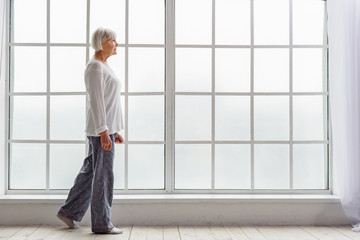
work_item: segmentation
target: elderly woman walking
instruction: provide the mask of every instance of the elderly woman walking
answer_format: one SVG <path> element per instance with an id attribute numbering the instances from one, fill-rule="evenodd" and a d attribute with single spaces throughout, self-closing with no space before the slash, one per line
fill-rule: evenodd
<path id="1" fill-rule="evenodd" d="M 89 146 L 89 152 L 77 177 L 65 203 L 60 209 L 56 216 L 70 228 L 78 228 L 74 221 L 80 222 L 91 203 L 91 214 L 92 232 L 97 233 L 121 234 L 122 230 L 114 227 L 110 220 L 113 195 L 113 189 L 114 177 L 113 172 L 114 150 L 114 143 L 121 143 L 124 141 L 122 137 L 118 132 L 123 129 L 122 114 L 120 98 L 120 81 L 107 63 L 107 59 L 111 56 L 117 54 L 117 49 L 116 34 L 112 30 L 100 28 L 92 34 L 92 46 L 95 50 L 95 54 L 91 60 L 87 64 L 85 72 L 85 81 L 87 97 L 86 133 L 88 138 Z"/>

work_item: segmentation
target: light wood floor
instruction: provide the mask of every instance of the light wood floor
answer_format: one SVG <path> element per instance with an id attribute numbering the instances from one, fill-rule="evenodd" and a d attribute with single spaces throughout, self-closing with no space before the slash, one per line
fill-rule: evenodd
<path id="1" fill-rule="evenodd" d="M 0 239 L 23 240 L 58 240 L 66 240 L 71 239 L 76 240 L 89 239 L 102 239 L 107 240 L 112 239 L 125 240 L 352 240 L 360 240 L 360 233 L 352 232 L 349 226 L 323 226 L 319 227 L 307 226 L 252 226 L 248 227 L 240 226 L 117 226 L 125 232 L 119 235 L 97 234 L 92 234 L 88 226 L 81 226 L 79 229 L 73 230 L 68 229 L 63 226 L 51 226 L 37 225 L 35 226 L 0 226 Z"/>

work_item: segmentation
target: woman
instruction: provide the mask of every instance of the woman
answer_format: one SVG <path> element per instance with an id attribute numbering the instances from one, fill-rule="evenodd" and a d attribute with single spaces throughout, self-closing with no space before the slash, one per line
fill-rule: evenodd
<path id="1" fill-rule="evenodd" d="M 92 34 L 92 46 L 95 50 L 95 54 L 92 59 L 88 62 L 85 72 L 85 81 L 87 96 L 87 113 L 86 132 L 89 142 L 89 154 L 85 159 L 82 167 L 74 182 L 64 206 L 63 205 L 56 216 L 65 223 L 70 228 L 79 228 L 73 221 L 81 221 L 88 207 L 91 202 L 91 214 L 92 232 L 97 233 L 121 234 L 122 230 L 114 227 L 110 220 L 113 195 L 113 184 L 114 180 L 113 173 L 114 147 L 114 142 L 121 143 L 124 141 L 122 137 L 118 132 L 123 129 L 122 114 L 120 98 L 120 81 L 107 63 L 107 59 L 111 56 L 117 54 L 117 50 L 116 33 L 108 29 L 100 28 Z"/>

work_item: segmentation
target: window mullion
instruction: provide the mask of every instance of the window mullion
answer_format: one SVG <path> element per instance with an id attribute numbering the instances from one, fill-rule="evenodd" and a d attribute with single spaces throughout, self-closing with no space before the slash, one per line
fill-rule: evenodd
<path id="1" fill-rule="evenodd" d="M 90 10 L 90 4 L 91 4 L 90 0 L 87 0 L 87 6 L 86 29 L 86 62 L 90 61 L 89 60 L 89 54 L 90 38 L 90 16 L 91 18 L 90 13 L 91 15 Z"/>
<path id="2" fill-rule="evenodd" d="M 289 99 L 289 132 L 289 138 L 290 142 L 289 147 L 289 189 L 293 189 L 294 168 L 293 157 L 293 0 L 289 0 L 289 42 L 290 46 L 289 51 L 289 94 L 290 92 Z"/>
<path id="3" fill-rule="evenodd" d="M 128 109 L 128 58 L 128 54 L 129 24 L 129 0 L 126 0 L 125 3 L 125 135 L 127 139 L 124 141 L 125 147 L 124 145 L 125 157 L 124 155 L 125 159 L 124 167 L 125 171 L 124 176 L 124 190 L 127 191 L 128 189 L 128 165 L 129 167 L 128 160 Z"/>
<path id="4" fill-rule="evenodd" d="M 47 68 L 47 75 L 46 80 L 47 78 L 46 102 L 46 124 L 47 122 L 46 131 L 46 190 L 49 191 L 50 187 L 50 0 L 47 0 L 47 39 L 46 43 L 47 53 L 47 62 L 46 60 Z"/>
<path id="5" fill-rule="evenodd" d="M 6 86 L 5 93 L 5 98 L 6 108 L 9 108 L 5 112 L 5 130 L 6 128 L 5 137 L 5 143 L 6 143 L 4 160 L 6 158 L 5 165 L 5 184 L 4 188 L 6 194 L 9 189 L 9 180 L 10 158 L 10 142 L 9 144 L 10 135 L 9 135 L 11 127 L 10 126 L 11 121 L 10 117 L 10 113 L 11 109 L 9 96 L 10 82 L 10 68 L 14 64 L 10 64 L 10 49 L 9 45 L 10 41 L 10 35 L 12 31 L 10 31 L 10 13 L 13 9 L 12 2 L 9 0 L 5 0 L 5 7 L 6 11 L 5 16 L 6 25 L 5 32 L 6 39 L 5 58 L 6 63 L 5 70 L 5 88 Z M 3 48 L 2 44 L 0 47 Z M 0 63 L 0 67 L 2 67 L 1 65 Z M 2 189 L 1 185 L 0 189 Z"/>
<path id="6" fill-rule="evenodd" d="M 165 57 L 165 79 L 166 83 L 165 108 L 165 122 L 165 135 L 166 133 L 165 140 L 166 141 L 165 148 L 165 188 L 166 192 L 174 192 L 175 188 L 175 144 L 175 113 L 174 115 L 175 107 L 175 94 L 174 96 L 175 88 L 175 22 L 175 0 L 166 0 L 165 3 L 165 11 L 166 20 L 165 18 L 166 29 L 165 44 L 166 42 Z"/>
<path id="7" fill-rule="evenodd" d="M 323 102 L 323 107 L 324 111 L 323 118 L 324 140 L 329 141 L 331 135 L 329 125 L 330 127 L 330 121 L 329 116 L 330 118 L 329 103 L 329 98 L 328 79 L 329 81 L 328 70 L 329 64 L 328 59 L 329 59 L 328 55 L 329 51 L 328 46 L 328 41 L 327 37 L 328 33 L 327 24 L 327 9 L 326 7 L 327 3 L 325 0 L 324 17 L 324 38 L 323 45 L 327 45 L 326 49 L 323 49 L 323 92 L 327 93 L 323 97 L 326 101 Z M 324 178 L 325 185 L 328 189 L 332 190 L 332 178 L 330 178 L 332 171 L 332 157 L 330 149 L 332 145 L 328 144 L 324 146 L 324 153 L 325 153 L 324 157 L 326 158 L 324 166 L 325 170 Z"/>
<path id="8" fill-rule="evenodd" d="M 212 112 L 211 110 L 212 116 L 212 121 L 211 140 L 212 138 L 211 145 L 211 189 L 214 190 L 215 188 L 215 136 L 215 0 L 212 0 L 212 54 L 212 60 L 211 58 L 212 66 L 211 74 L 212 82 L 212 97 L 211 95 L 212 102 L 211 107 L 212 105 Z"/>
<path id="9" fill-rule="evenodd" d="M 91 5 L 90 0 L 87 0 L 87 4 L 86 23 L 86 65 L 89 60 L 90 42 L 90 13 L 91 15 L 90 10 L 91 8 L 90 3 Z M 88 154 L 89 148 L 88 144 L 85 144 L 85 154 Z M 85 105 L 86 109 L 88 108 L 88 104 L 86 100 L 85 101 Z M 87 138 L 85 134 L 84 139 L 85 137 L 85 141 L 87 141 Z M 85 120 L 86 118 L 86 114 L 87 114 L 85 110 Z"/>
<path id="10" fill-rule="evenodd" d="M 255 171 L 254 166 L 254 4 L 253 0 L 251 0 L 250 7 L 250 21 L 251 47 L 250 49 L 251 53 L 251 57 L 250 84 L 250 105 L 251 103 L 250 110 L 250 124 L 251 150 L 250 154 L 251 162 L 251 185 L 250 189 L 254 191 L 254 175 Z"/>

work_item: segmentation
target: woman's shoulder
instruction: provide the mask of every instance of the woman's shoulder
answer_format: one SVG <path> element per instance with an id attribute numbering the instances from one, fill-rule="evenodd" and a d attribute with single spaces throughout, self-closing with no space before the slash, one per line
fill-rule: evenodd
<path id="1" fill-rule="evenodd" d="M 85 72 L 94 71 L 102 71 L 103 67 L 103 64 L 100 62 L 96 60 L 92 59 L 91 58 L 87 64 L 85 71 Z"/>

